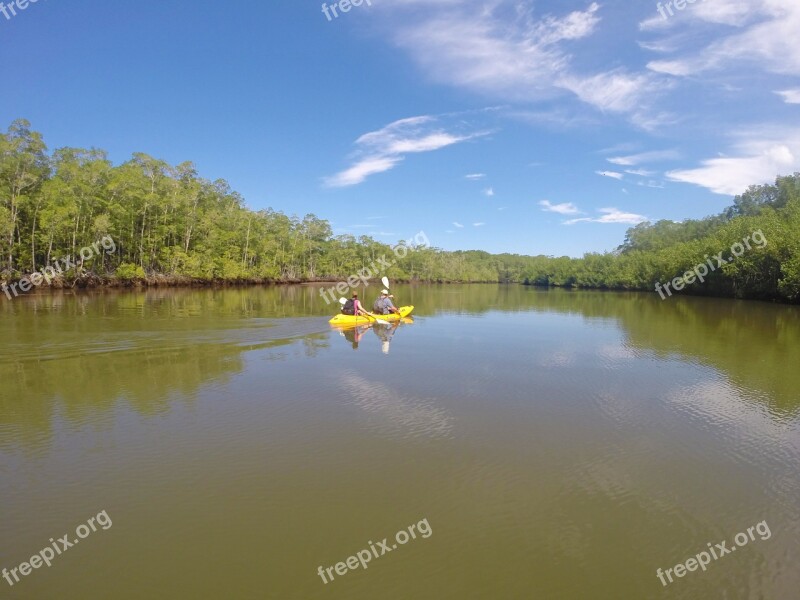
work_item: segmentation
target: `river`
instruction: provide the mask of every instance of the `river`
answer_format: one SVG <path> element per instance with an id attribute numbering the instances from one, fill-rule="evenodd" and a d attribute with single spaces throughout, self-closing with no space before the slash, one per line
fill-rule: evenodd
<path id="1" fill-rule="evenodd" d="M 502 285 L 401 286 L 392 289 L 400 304 L 414 304 L 414 320 L 392 328 L 338 331 L 326 323 L 337 307 L 325 304 L 316 285 L 41 294 L 0 302 L 0 568 L 18 570 L 0 581 L 1 598 L 134 599 L 529 599 L 795 599 L 800 588 L 800 308 L 705 298 L 675 297 L 663 301 L 655 294 L 548 290 Z M 52 563 L 20 570 L 36 554 Z M 361 293 L 372 301 L 374 286 Z"/>

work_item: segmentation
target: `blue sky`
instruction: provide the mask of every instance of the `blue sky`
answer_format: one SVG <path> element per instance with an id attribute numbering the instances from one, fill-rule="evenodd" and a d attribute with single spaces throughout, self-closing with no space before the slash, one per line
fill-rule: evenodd
<path id="1" fill-rule="evenodd" d="M 336 233 L 367 234 L 390 243 L 424 230 L 433 245 L 444 248 L 556 255 L 611 250 L 623 241 L 626 229 L 641 220 L 697 218 L 718 212 L 751 183 L 772 182 L 776 175 L 800 171 L 800 3 L 795 0 L 700 0 L 684 4 L 629 1 L 372 0 L 328 20 L 319 1 L 235 2 L 137 0 L 130 3 L 37 1 L 7 18 L 0 14 L 1 79 L 0 127 L 22 116 L 43 133 L 50 148 L 66 146 L 106 148 L 116 164 L 141 151 L 175 164 L 191 159 L 206 179 L 226 178 L 254 210 L 269 207 L 299 216 L 312 212 L 331 221 Z"/>

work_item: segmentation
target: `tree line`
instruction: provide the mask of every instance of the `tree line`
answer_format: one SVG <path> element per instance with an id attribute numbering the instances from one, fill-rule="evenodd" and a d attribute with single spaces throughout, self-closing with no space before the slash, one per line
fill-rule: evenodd
<path id="1" fill-rule="evenodd" d="M 63 278 L 74 283 L 92 275 L 106 282 L 161 280 L 215 282 L 288 282 L 344 279 L 391 252 L 391 246 L 366 236 L 334 235 L 328 222 L 310 213 L 301 218 L 270 209 L 248 210 L 242 197 L 224 180 L 209 181 L 200 176 L 190 161 L 175 166 L 138 152 L 122 165 L 114 166 L 104 150 L 61 147 L 49 153 L 41 134 L 34 131 L 26 120 L 16 120 L 0 138 L 0 282 L 10 282 L 42 268 L 65 255 L 74 256 L 106 235 L 114 237 L 116 252 L 101 255 L 88 265 L 79 260 Z M 775 185 L 752 186 L 720 215 L 678 223 L 667 221 L 640 224 L 628 230 L 624 243 L 612 253 L 588 253 L 581 258 L 495 254 L 479 251 L 446 251 L 433 247 L 420 247 L 395 262 L 390 276 L 397 280 L 436 282 L 503 282 L 533 285 L 626 290 L 654 290 L 655 283 L 673 280 L 758 229 L 769 242 L 712 272 L 704 283 L 689 284 L 685 292 L 800 302 L 800 173 L 776 179 Z"/>

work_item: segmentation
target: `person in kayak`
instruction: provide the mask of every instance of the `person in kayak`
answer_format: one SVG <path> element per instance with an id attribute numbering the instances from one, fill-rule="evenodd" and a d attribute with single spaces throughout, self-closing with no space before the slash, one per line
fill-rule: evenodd
<path id="1" fill-rule="evenodd" d="M 391 299 L 390 299 L 388 290 L 384 289 L 381 292 L 380 297 L 375 300 L 372 311 L 378 314 L 387 315 L 391 313 L 399 314 L 399 310 L 394 305 Z"/>
<path id="2" fill-rule="evenodd" d="M 358 298 L 358 294 L 353 292 L 351 299 L 344 302 L 342 306 L 342 313 L 347 315 L 372 316 L 369 312 L 365 310 Z"/>

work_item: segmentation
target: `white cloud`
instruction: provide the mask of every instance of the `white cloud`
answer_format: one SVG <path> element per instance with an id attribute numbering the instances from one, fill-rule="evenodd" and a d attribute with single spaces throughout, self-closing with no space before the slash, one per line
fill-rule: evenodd
<path id="1" fill-rule="evenodd" d="M 472 226 L 476 227 L 480 227 L 485 225 L 485 223 L 483 222 L 476 222 L 472 224 L 474 225 Z"/>
<path id="2" fill-rule="evenodd" d="M 463 228 L 464 226 L 464 225 L 458 222 L 454 222 L 451 224 L 457 228 Z"/>
<path id="3" fill-rule="evenodd" d="M 603 110 L 615 112 L 627 112 L 631 111 L 640 105 L 644 94 L 652 87 L 652 77 L 647 74 L 631 74 L 619 69 L 614 71 L 600 73 L 586 77 L 566 76 L 560 80 L 559 85 L 573 92 L 582 100 Z"/>
<path id="4" fill-rule="evenodd" d="M 655 180 L 648 180 L 646 181 L 637 181 L 637 186 L 661 189 L 665 188 L 664 182 L 659 181 Z"/>
<path id="5" fill-rule="evenodd" d="M 654 171 L 650 171 L 645 169 L 625 169 L 625 173 L 642 177 L 651 177 L 656 174 Z"/>
<path id="6" fill-rule="evenodd" d="M 465 176 L 466 179 L 473 180 L 477 180 L 482 179 L 486 177 L 486 174 L 482 173 L 476 173 L 472 174 L 469 174 Z"/>
<path id="7" fill-rule="evenodd" d="M 494 190 L 491 187 L 484 190 L 484 194 L 489 197 L 493 197 L 495 194 Z"/>
<path id="8" fill-rule="evenodd" d="M 800 170 L 800 128 L 781 133 L 776 131 L 770 136 L 764 137 L 758 133 L 752 134 L 737 144 L 734 149 L 738 156 L 725 156 L 703 160 L 698 168 L 669 171 L 666 175 L 671 180 L 698 185 L 718 194 L 729 195 L 742 194 L 750 185 L 772 183 L 778 175 L 784 175 Z"/>
<path id="9" fill-rule="evenodd" d="M 370 176 L 390 170 L 399 164 L 407 154 L 433 151 L 477 137 L 485 133 L 459 134 L 448 133 L 437 126 L 438 119 L 431 116 L 420 116 L 398 120 L 379 130 L 362 135 L 356 141 L 355 162 L 348 168 L 324 180 L 327 187 L 344 187 L 360 184 Z"/>
<path id="10" fill-rule="evenodd" d="M 696 21 L 704 21 L 709 23 L 720 24 L 738 27 L 742 26 L 752 14 L 753 0 L 726 0 L 722 2 L 713 1 L 707 4 L 703 4 L 692 1 L 688 3 L 684 2 L 683 9 L 679 9 L 667 2 L 659 2 L 656 6 L 656 15 L 640 23 L 640 29 L 644 31 L 661 30 L 666 30 L 687 22 Z"/>
<path id="11" fill-rule="evenodd" d="M 650 151 L 631 155 L 612 157 L 606 158 L 610 163 L 622 166 L 633 166 L 642 164 L 676 159 L 680 158 L 680 154 L 674 150 L 664 150 L 662 151 Z"/>
<path id="12" fill-rule="evenodd" d="M 581 222 L 590 222 L 606 224 L 638 224 L 649 220 L 645 217 L 637 214 L 623 212 L 615 208 L 602 208 L 597 211 L 603 214 L 602 216 L 594 218 L 587 217 L 583 218 L 578 218 L 565 221 L 563 224 L 568 225 L 572 225 Z"/>
<path id="13" fill-rule="evenodd" d="M 541 42 L 545 44 L 557 43 L 563 40 L 573 40 L 582 38 L 591 34 L 600 20 L 596 15 L 600 7 L 599 3 L 593 2 L 586 11 L 574 11 L 562 19 L 551 16 L 546 17 L 537 24 L 535 29 Z"/>
<path id="14" fill-rule="evenodd" d="M 785 103 L 790 104 L 800 104 L 800 88 L 795 89 L 791 89 L 780 91 L 774 92 L 779 95 L 783 98 Z"/>
<path id="15" fill-rule="evenodd" d="M 357 162 L 347 169 L 325 180 L 326 185 L 330 187 L 342 187 L 354 185 L 361 183 L 369 176 L 387 171 L 391 169 L 402 160 L 402 157 L 368 157 Z"/>
<path id="16" fill-rule="evenodd" d="M 698 50 L 684 51 L 684 55 L 671 59 L 652 61 L 646 66 L 654 72 L 686 77 L 695 77 L 701 73 L 729 68 L 741 68 L 743 64 L 749 64 L 773 73 L 792 75 L 800 75 L 800 39 L 797 34 L 800 29 L 800 4 L 795 0 L 726 0 L 700 3 L 687 7 L 681 14 L 669 18 L 665 24 L 658 24 L 653 18 L 641 24 L 642 29 L 651 30 L 671 28 L 681 24 L 709 24 L 730 26 L 729 33 L 718 36 Z"/>
<path id="17" fill-rule="evenodd" d="M 385 20 L 391 39 L 410 54 L 425 73 L 434 80 L 512 102 L 534 102 L 562 97 L 569 91 L 582 101 L 602 111 L 621 112 L 639 110 L 650 94 L 668 83 L 652 72 L 630 73 L 622 68 L 582 73 L 573 67 L 574 43 L 589 39 L 598 30 L 601 19 L 601 5 L 596 2 L 586 3 L 583 9 L 560 14 L 534 12 L 540 7 L 532 1 L 491 0 L 396 0 L 380 9 L 392 15 Z"/>
<path id="18" fill-rule="evenodd" d="M 614 179 L 621 180 L 625 177 L 622 173 L 611 171 L 596 171 L 595 173 L 602 176 L 609 177 Z"/>
<path id="19" fill-rule="evenodd" d="M 538 204 L 543 207 L 542 210 L 546 212 L 552 212 L 565 215 L 574 214 L 579 214 L 582 212 L 572 203 L 553 204 L 547 200 L 542 200 Z"/>

